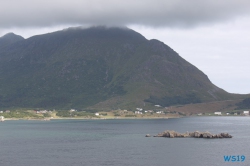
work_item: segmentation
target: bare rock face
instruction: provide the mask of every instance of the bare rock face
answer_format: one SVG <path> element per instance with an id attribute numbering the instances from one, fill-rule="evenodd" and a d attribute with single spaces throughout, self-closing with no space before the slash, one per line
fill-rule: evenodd
<path id="1" fill-rule="evenodd" d="M 221 133 L 220 135 L 224 138 L 232 138 L 232 136 L 227 133 Z"/>
<path id="2" fill-rule="evenodd" d="M 166 131 L 163 133 L 164 138 L 165 137 L 170 137 L 170 132 Z"/>
<path id="3" fill-rule="evenodd" d="M 194 137 L 196 135 L 194 134 L 196 133 L 193 132 L 189 133 L 190 138 L 191 137 Z"/>
<path id="4" fill-rule="evenodd" d="M 174 131 L 168 130 L 164 131 L 164 132 L 157 135 L 158 136 L 167 137 L 171 138 L 178 137 L 182 137 L 182 134 L 179 133 Z"/>
<path id="5" fill-rule="evenodd" d="M 186 132 L 187 133 L 182 134 L 182 137 L 190 137 L 190 133 Z"/>
<path id="6" fill-rule="evenodd" d="M 189 137 L 198 138 L 211 138 L 209 139 L 214 138 L 232 138 L 232 136 L 231 135 L 227 133 L 213 134 L 207 131 L 206 132 L 202 132 L 196 131 L 188 133 L 190 132 L 187 132 L 182 134 L 172 130 L 167 130 L 154 136 L 155 137 L 161 137 L 176 138 L 181 137 L 185 138 Z"/>
<path id="7" fill-rule="evenodd" d="M 194 134 L 195 139 L 196 138 L 200 138 L 200 134 L 201 135 L 199 131 L 195 131 Z"/>

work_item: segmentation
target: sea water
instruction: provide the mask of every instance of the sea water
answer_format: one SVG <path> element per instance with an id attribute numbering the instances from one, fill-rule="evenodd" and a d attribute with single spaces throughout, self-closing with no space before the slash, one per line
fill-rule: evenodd
<path id="1" fill-rule="evenodd" d="M 169 165 L 173 166 L 192 165 L 212 165 L 216 166 L 227 165 L 250 165 L 250 117 L 187 117 L 189 118 L 169 119 L 165 119 L 123 120 L 119 119 L 115 120 L 62 120 L 40 121 L 27 121 L 25 120 L 11 121 L 0 122 L 0 166 L 98 166 L 146 166 Z M 227 132 L 234 137 L 230 139 L 179 138 L 145 137 L 146 134 L 155 135 L 166 130 L 173 130 L 183 133 L 187 131 L 208 131 L 215 134 L 223 132 Z M 245 156 L 244 161 L 225 161 L 224 156 L 241 156 Z"/>

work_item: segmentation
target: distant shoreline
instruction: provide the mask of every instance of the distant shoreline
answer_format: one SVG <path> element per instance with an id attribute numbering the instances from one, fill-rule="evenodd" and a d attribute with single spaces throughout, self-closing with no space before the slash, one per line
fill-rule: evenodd
<path id="1" fill-rule="evenodd" d="M 130 120 L 128 119 L 135 120 L 152 119 L 177 119 L 187 117 L 198 117 L 196 118 L 203 117 L 250 117 L 250 116 L 222 116 L 206 116 L 202 115 L 204 116 L 191 116 L 175 117 L 144 117 L 146 118 L 138 117 L 116 117 L 100 118 L 82 118 L 84 117 L 76 118 L 47 118 L 43 119 L 29 118 L 7 118 L 3 120 L 6 121 L 14 121 L 19 120 L 36 121 L 42 121 L 59 120 Z"/>
<path id="2" fill-rule="evenodd" d="M 134 119 L 139 119 L 137 120 L 144 119 L 169 119 L 182 118 L 180 117 L 152 117 L 148 118 L 150 117 L 143 118 L 139 117 L 140 118 L 132 117 L 125 117 L 117 118 L 119 117 L 115 118 L 117 117 L 111 118 L 112 117 L 108 118 L 84 118 L 80 117 L 82 118 L 47 118 L 43 119 L 29 118 L 7 118 L 3 120 L 7 121 L 24 120 L 33 121 L 31 120 L 38 121 L 42 121 L 59 120 L 117 120 Z"/>

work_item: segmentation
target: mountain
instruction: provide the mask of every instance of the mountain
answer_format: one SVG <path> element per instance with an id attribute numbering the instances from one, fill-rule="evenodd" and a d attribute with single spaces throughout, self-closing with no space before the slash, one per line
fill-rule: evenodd
<path id="1" fill-rule="evenodd" d="M 157 40 L 148 40 L 140 34 L 130 29 L 117 27 L 108 28 L 106 27 L 98 26 L 87 28 L 71 28 L 47 34 L 34 36 L 27 39 L 21 39 L 7 45 L 0 47 L 0 107 L 5 108 L 11 107 L 36 108 L 79 108 L 114 109 L 118 108 L 131 109 L 144 106 L 151 106 L 155 104 L 159 104 L 163 106 L 221 100 L 235 99 L 243 96 L 230 94 L 214 85 L 204 73 L 178 55 L 175 51 L 165 44 Z"/>
<path id="2" fill-rule="evenodd" d="M 0 38 L 0 49 L 6 46 L 21 40 L 23 40 L 25 39 L 21 36 L 17 35 L 13 33 L 9 33 L 1 37 Z"/>

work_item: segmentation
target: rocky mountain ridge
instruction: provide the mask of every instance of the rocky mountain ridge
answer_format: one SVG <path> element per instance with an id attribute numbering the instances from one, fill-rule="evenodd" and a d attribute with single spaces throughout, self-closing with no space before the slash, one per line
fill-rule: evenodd
<path id="1" fill-rule="evenodd" d="M 162 42 L 154 39 L 148 40 L 140 34 L 128 28 L 124 28 L 114 27 L 110 28 L 99 26 L 87 28 L 72 28 L 47 34 L 34 36 L 27 39 L 24 39 L 14 35 L 13 40 L 6 45 L 0 42 L 0 107 L 5 108 L 13 107 L 30 108 L 75 108 L 82 109 L 86 108 L 103 109 L 131 109 L 137 107 L 159 105 L 165 106 L 223 100 L 240 98 L 243 96 L 230 94 L 211 83 L 207 76 L 197 68 L 182 58 L 171 48 Z M 5 36 L 0 38 L 2 42 Z"/>

